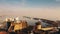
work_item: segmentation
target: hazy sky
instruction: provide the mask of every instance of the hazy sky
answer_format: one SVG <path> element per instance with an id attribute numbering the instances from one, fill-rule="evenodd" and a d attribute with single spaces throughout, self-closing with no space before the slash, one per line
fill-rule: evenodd
<path id="1" fill-rule="evenodd" d="M 29 16 L 40 17 L 45 18 L 49 18 L 50 19 L 51 18 L 56 19 L 54 18 L 59 19 L 60 19 L 60 0 L 0 0 L 0 15 L 13 15 L 26 16 L 24 15 Z"/>

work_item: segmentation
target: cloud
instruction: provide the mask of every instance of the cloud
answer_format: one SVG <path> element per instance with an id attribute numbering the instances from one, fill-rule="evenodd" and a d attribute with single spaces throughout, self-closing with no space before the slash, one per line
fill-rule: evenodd
<path id="1" fill-rule="evenodd" d="M 56 2 L 60 2 L 60 0 L 56 0 Z"/>
<path id="2" fill-rule="evenodd" d="M 29 7 L 31 8 L 26 7 L 22 7 L 16 6 L 18 7 L 14 6 L 0 6 L 0 15 L 12 15 L 17 16 L 15 15 L 22 16 L 32 16 L 36 17 L 49 18 L 56 18 L 60 19 L 60 15 L 59 17 L 60 11 L 60 7 L 55 7 L 53 8 L 49 7 L 45 7 L 35 8 Z"/>

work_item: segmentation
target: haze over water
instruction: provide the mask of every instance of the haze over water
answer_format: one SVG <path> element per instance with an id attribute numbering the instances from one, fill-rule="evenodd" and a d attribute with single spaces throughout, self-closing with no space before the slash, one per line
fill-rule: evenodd
<path id="1" fill-rule="evenodd" d="M 34 17 L 45 18 L 53 20 L 58 19 L 56 20 L 60 20 L 60 1 L 58 0 L 0 0 L 0 16 L 6 16 L 4 15 L 9 16 L 29 16 Z"/>

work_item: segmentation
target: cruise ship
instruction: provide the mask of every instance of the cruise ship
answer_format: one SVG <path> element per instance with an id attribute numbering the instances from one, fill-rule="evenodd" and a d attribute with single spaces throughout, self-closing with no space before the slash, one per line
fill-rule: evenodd
<path id="1" fill-rule="evenodd" d="M 12 18 L 6 18 L 4 22 L 3 20 L 3 23 L 0 24 L 0 34 L 60 34 L 59 21 L 54 21 L 45 19 L 35 18 L 28 17 L 24 16 L 23 19 L 18 18 L 20 17 Z M 24 20 L 24 18 L 25 18 L 25 19 Z"/>

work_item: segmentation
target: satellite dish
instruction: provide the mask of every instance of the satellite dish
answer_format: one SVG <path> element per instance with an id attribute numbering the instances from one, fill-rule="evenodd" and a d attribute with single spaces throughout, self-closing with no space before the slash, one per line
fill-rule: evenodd
<path id="1" fill-rule="evenodd" d="M 14 18 L 18 21 L 19 19 L 19 17 Z"/>
<path id="2" fill-rule="evenodd" d="M 8 21 L 8 18 L 6 18 L 5 21 Z"/>
<path id="3" fill-rule="evenodd" d="M 16 22 L 16 23 L 20 23 L 19 17 L 17 17 L 15 18 Z"/>

